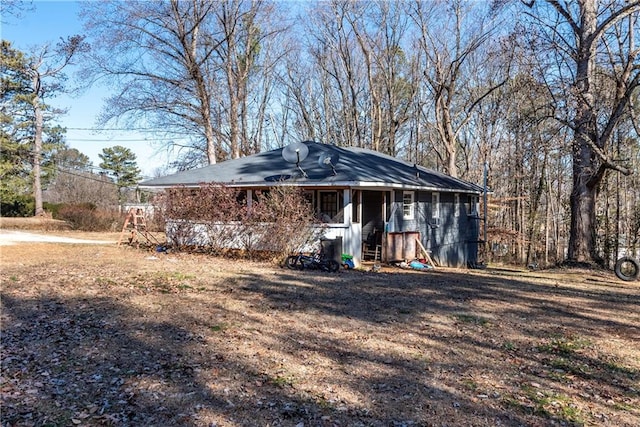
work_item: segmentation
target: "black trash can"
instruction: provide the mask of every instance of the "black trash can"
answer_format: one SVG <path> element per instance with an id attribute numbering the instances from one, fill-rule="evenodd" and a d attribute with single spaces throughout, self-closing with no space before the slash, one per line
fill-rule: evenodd
<path id="1" fill-rule="evenodd" d="M 342 236 L 331 239 L 321 239 L 321 245 L 324 256 L 327 259 L 332 259 L 342 265 Z"/>

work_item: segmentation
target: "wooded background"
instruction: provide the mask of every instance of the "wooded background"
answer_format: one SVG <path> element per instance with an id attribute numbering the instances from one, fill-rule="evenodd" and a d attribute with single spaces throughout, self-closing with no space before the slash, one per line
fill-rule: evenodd
<path id="1" fill-rule="evenodd" d="M 487 259 L 546 265 L 564 260 L 610 265 L 621 254 L 639 247 L 640 221 L 640 142 L 638 129 L 640 69 L 636 36 L 639 30 L 640 2 L 624 0 L 528 1 L 311 1 L 307 2 L 173 0 L 160 2 L 84 2 L 85 41 L 92 47 L 82 54 L 81 83 L 107 82 L 116 90 L 106 103 L 100 122 L 148 131 L 178 156 L 174 168 L 182 170 L 235 158 L 305 140 L 374 149 L 482 185 L 485 165 L 489 174 Z"/>

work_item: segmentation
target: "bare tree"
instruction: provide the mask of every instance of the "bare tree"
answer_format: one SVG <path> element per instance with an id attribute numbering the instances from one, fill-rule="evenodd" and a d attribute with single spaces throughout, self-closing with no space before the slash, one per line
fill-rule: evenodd
<path id="1" fill-rule="evenodd" d="M 274 67 L 284 52 L 279 45 L 279 35 L 287 26 L 276 23 L 276 16 L 280 16 L 275 4 L 260 0 L 249 1 L 235 0 L 219 1 L 215 13 L 217 22 L 224 36 L 221 43 L 214 49 L 220 66 L 224 90 L 219 92 L 219 103 L 223 105 L 222 122 L 223 128 L 228 128 L 226 137 L 230 158 L 236 158 L 260 151 L 260 135 L 266 116 L 266 109 L 271 96 L 275 74 Z"/>
<path id="2" fill-rule="evenodd" d="M 274 34 L 267 19 L 272 11 L 272 4 L 265 1 L 230 0 L 215 2 L 204 0 L 169 0 L 160 2 L 125 2 L 117 1 L 84 3 L 83 15 L 95 48 L 83 76 L 92 82 L 102 78 L 113 83 L 120 91 L 109 99 L 101 119 L 103 123 L 122 120 L 128 124 L 141 123 L 173 138 L 172 145 L 185 152 L 183 169 L 200 164 L 203 156 L 207 164 L 253 152 L 255 146 L 250 143 L 249 119 L 255 111 L 250 84 L 261 69 L 262 59 L 266 52 L 264 40 Z M 262 96 L 259 102 L 266 102 Z"/>
<path id="3" fill-rule="evenodd" d="M 7 22 L 5 19 L 8 17 L 18 18 L 22 17 L 24 12 L 28 12 L 34 9 L 33 0 L 26 1 L 24 0 L 3 0 L 0 4 L 0 20 L 3 24 Z"/>
<path id="4" fill-rule="evenodd" d="M 637 59 L 640 52 L 635 43 L 635 33 L 638 28 L 640 1 L 611 1 L 581 0 L 571 3 L 560 2 L 555 0 L 545 0 L 537 3 L 533 1 L 529 2 L 530 14 L 537 28 L 546 38 L 546 43 L 540 45 L 539 56 L 547 68 L 546 79 L 556 97 L 554 105 L 557 119 L 572 130 L 573 187 L 570 196 L 571 219 L 567 261 L 583 263 L 602 262 L 596 247 L 596 203 L 601 182 L 607 170 L 615 170 L 627 176 L 633 171 L 621 163 L 612 149 L 615 131 L 629 107 L 633 96 L 640 84 L 640 64 Z M 612 88 L 606 95 L 597 89 L 604 87 Z"/>
<path id="5" fill-rule="evenodd" d="M 118 196 L 117 187 L 108 176 L 94 173 L 90 169 L 90 162 L 86 156 L 74 149 L 66 149 L 56 155 L 57 171 L 52 183 L 48 185 L 46 190 L 48 201 L 54 203 L 78 204 L 89 203 L 97 207 L 105 209 L 112 209 L 118 205 Z"/>
<path id="6" fill-rule="evenodd" d="M 294 98 L 294 116 L 310 137 L 337 144 L 372 148 L 393 155 L 399 152 L 396 139 L 409 117 L 408 113 L 415 87 L 410 50 L 406 48 L 407 17 L 401 3 L 379 1 L 371 2 L 356 2 L 343 0 L 316 3 L 310 13 L 312 17 L 304 28 L 306 46 L 294 43 L 300 55 L 291 59 L 291 65 L 282 78 L 288 93 Z"/>
<path id="7" fill-rule="evenodd" d="M 311 17 L 305 28 L 307 35 L 307 51 L 315 74 L 308 87 L 302 87 L 304 93 L 317 97 L 314 121 L 317 128 L 316 134 L 327 142 L 343 145 L 366 146 L 366 133 L 364 115 L 367 92 L 363 58 L 359 52 L 354 33 L 349 24 L 348 14 L 359 13 L 359 4 L 343 0 L 332 0 L 325 3 L 318 3 L 310 13 Z"/>
<path id="8" fill-rule="evenodd" d="M 380 1 L 368 3 L 361 17 L 348 14 L 347 19 L 355 34 L 357 43 L 361 50 L 366 68 L 368 86 L 370 139 L 372 148 L 390 155 L 396 155 L 398 151 L 396 137 L 409 117 L 411 102 L 417 85 L 413 80 L 416 76 L 411 67 L 412 63 L 410 56 L 403 46 L 408 26 L 408 18 L 401 3 Z"/>
<path id="9" fill-rule="evenodd" d="M 284 113 L 291 122 L 291 130 L 287 129 L 287 133 L 298 140 L 316 140 L 321 139 L 322 132 L 319 128 L 320 121 L 315 119 L 320 111 L 319 95 L 316 91 L 317 82 L 313 68 L 308 62 L 287 57 L 285 70 L 279 75 L 279 81 L 282 88 L 282 106 Z M 300 54 L 303 50 L 298 46 L 294 46 L 291 50 Z"/>
<path id="10" fill-rule="evenodd" d="M 458 176 L 457 160 L 460 146 L 462 142 L 460 135 L 471 119 L 473 110 L 481 103 L 483 99 L 508 81 L 508 66 L 498 70 L 492 68 L 490 73 L 481 72 L 492 62 L 487 60 L 487 45 L 500 27 L 497 22 L 484 22 L 492 17 L 493 11 L 480 10 L 483 5 L 462 0 L 450 1 L 438 1 L 428 2 L 416 1 L 411 9 L 410 14 L 419 31 L 417 43 L 424 61 L 421 65 L 423 76 L 430 91 L 432 115 L 427 113 L 427 117 L 433 117 L 435 128 L 439 139 L 436 151 L 442 162 L 444 171 L 454 177 Z"/>
<path id="11" fill-rule="evenodd" d="M 82 76 L 89 81 L 105 78 L 117 85 L 120 92 L 108 99 L 100 121 L 104 123 L 119 119 L 146 122 L 179 137 L 181 133 L 193 133 L 201 137 L 194 141 L 188 137 L 183 138 L 188 148 L 201 150 L 209 163 L 215 163 L 217 152 L 216 130 L 212 122 L 212 100 L 213 84 L 209 59 L 220 42 L 220 35 L 210 32 L 204 28 L 211 18 L 212 2 L 194 0 L 187 2 L 91 2 L 82 4 L 86 28 L 91 36 L 94 49 Z"/>
<path id="12" fill-rule="evenodd" d="M 25 72 L 31 80 L 29 91 L 26 95 L 32 108 L 34 120 L 33 124 L 34 132 L 33 159 L 33 190 L 35 202 L 35 216 L 44 215 L 41 177 L 42 173 L 43 133 L 45 118 L 45 110 L 44 99 L 52 96 L 64 90 L 63 82 L 65 78 L 63 71 L 81 51 L 86 51 L 87 47 L 82 36 L 72 36 L 65 40 L 62 40 L 54 46 L 47 44 L 35 49 L 37 51 L 28 58 Z"/>

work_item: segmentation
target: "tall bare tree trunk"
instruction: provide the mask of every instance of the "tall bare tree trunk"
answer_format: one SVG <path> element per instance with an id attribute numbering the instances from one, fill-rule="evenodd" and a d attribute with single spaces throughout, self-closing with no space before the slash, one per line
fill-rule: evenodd
<path id="1" fill-rule="evenodd" d="M 453 131 L 451 112 L 449 108 L 450 101 L 445 101 L 442 94 L 440 94 L 437 99 L 436 103 L 437 105 L 436 109 L 437 127 L 438 133 L 445 150 L 444 157 L 446 163 L 444 166 L 446 173 L 454 178 L 458 176 L 456 163 L 458 143 L 457 132 Z"/>
<path id="2" fill-rule="evenodd" d="M 573 160 L 573 189 L 570 196 L 570 207 L 571 211 L 570 234 L 568 253 L 568 259 L 577 262 L 588 262 L 599 258 L 595 251 L 595 228 L 596 224 L 595 209 L 596 193 L 601 177 L 594 175 L 595 157 L 589 139 L 595 139 L 595 123 L 591 107 L 594 100 L 593 89 L 589 81 L 592 74 L 595 44 L 587 41 L 592 39 L 597 27 L 596 2 L 592 0 L 583 0 L 582 5 L 582 31 L 578 40 L 576 63 L 576 78 L 575 87 L 578 103 L 574 125 Z"/>
<path id="3" fill-rule="evenodd" d="M 39 96 L 34 96 L 32 101 L 35 117 L 35 125 L 34 148 L 33 154 L 34 158 L 33 165 L 33 176 L 34 182 L 33 186 L 35 205 L 35 216 L 41 216 L 44 214 L 42 189 L 41 180 L 42 145 L 43 121 L 43 114 Z M 36 88 L 40 86 L 39 75 L 36 73 L 33 84 Z"/>
<path id="4" fill-rule="evenodd" d="M 176 34 L 184 51 L 184 59 L 188 73 L 195 85 L 197 97 L 197 101 L 200 107 L 200 115 L 201 123 L 206 142 L 206 153 L 208 164 L 215 164 L 217 160 L 217 147 L 213 128 L 211 112 L 211 95 L 206 82 L 206 78 L 199 63 L 198 52 L 200 33 L 200 26 L 198 25 L 191 27 L 183 15 L 178 0 L 172 0 L 171 5 L 172 11 L 174 15 L 176 26 L 179 30 Z M 191 13 L 193 22 L 197 22 L 201 19 L 202 8 L 202 4 L 194 1 Z"/>
<path id="5" fill-rule="evenodd" d="M 625 174 L 631 174 L 630 170 L 621 166 L 609 157 L 607 148 L 611 145 L 613 131 L 622 119 L 622 113 L 630 102 L 631 94 L 640 83 L 636 60 L 638 52 L 634 45 L 633 27 L 630 23 L 626 41 L 618 34 L 617 47 L 628 46 L 627 50 L 621 49 L 619 58 L 609 52 L 610 64 L 596 64 L 598 47 L 608 35 L 607 31 L 627 17 L 640 10 L 640 2 L 629 2 L 616 10 L 598 11 L 598 0 L 579 0 L 573 7 L 555 0 L 546 0 L 569 25 L 573 33 L 572 44 L 563 47 L 572 53 L 570 60 L 574 61 L 575 79 L 572 83 L 569 95 L 575 107 L 571 126 L 574 133 L 572 147 L 573 173 L 573 187 L 570 197 L 570 207 L 571 213 L 567 261 L 581 263 L 603 263 L 597 251 L 595 234 L 596 226 L 596 202 L 599 188 L 606 170 L 613 169 Z M 598 109 L 596 85 L 598 78 L 596 72 L 605 65 L 610 67 L 615 76 L 615 85 L 609 111 Z M 614 56 L 622 62 L 613 61 Z M 597 22 L 602 11 L 601 22 Z M 599 129 L 598 123 L 604 123 Z"/>

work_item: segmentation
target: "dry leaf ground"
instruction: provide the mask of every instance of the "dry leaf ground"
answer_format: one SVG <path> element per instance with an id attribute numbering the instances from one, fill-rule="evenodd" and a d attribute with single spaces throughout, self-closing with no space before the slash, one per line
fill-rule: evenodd
<path id="1" fill-rule="evenodd" d="M 145 426 L 544 426 L 598 425 L 639 426 L 640 415 L 640 282 L 623 283 L 607 272 L 565 270 L 527 272 L 492 269 L 485 271 L 439 269 L 423 273 L 386 268 L 381 272 L 343 271 L 336 274 L 292 271 L 267 264 L 220 259 L 207 256 L 151 252 L 112 245 L 86 245 L 25 243 L 0 247 L 1 269 L 2 372 L 0 380 L 2 426 L 58 426 L 81 425 Z"/>

